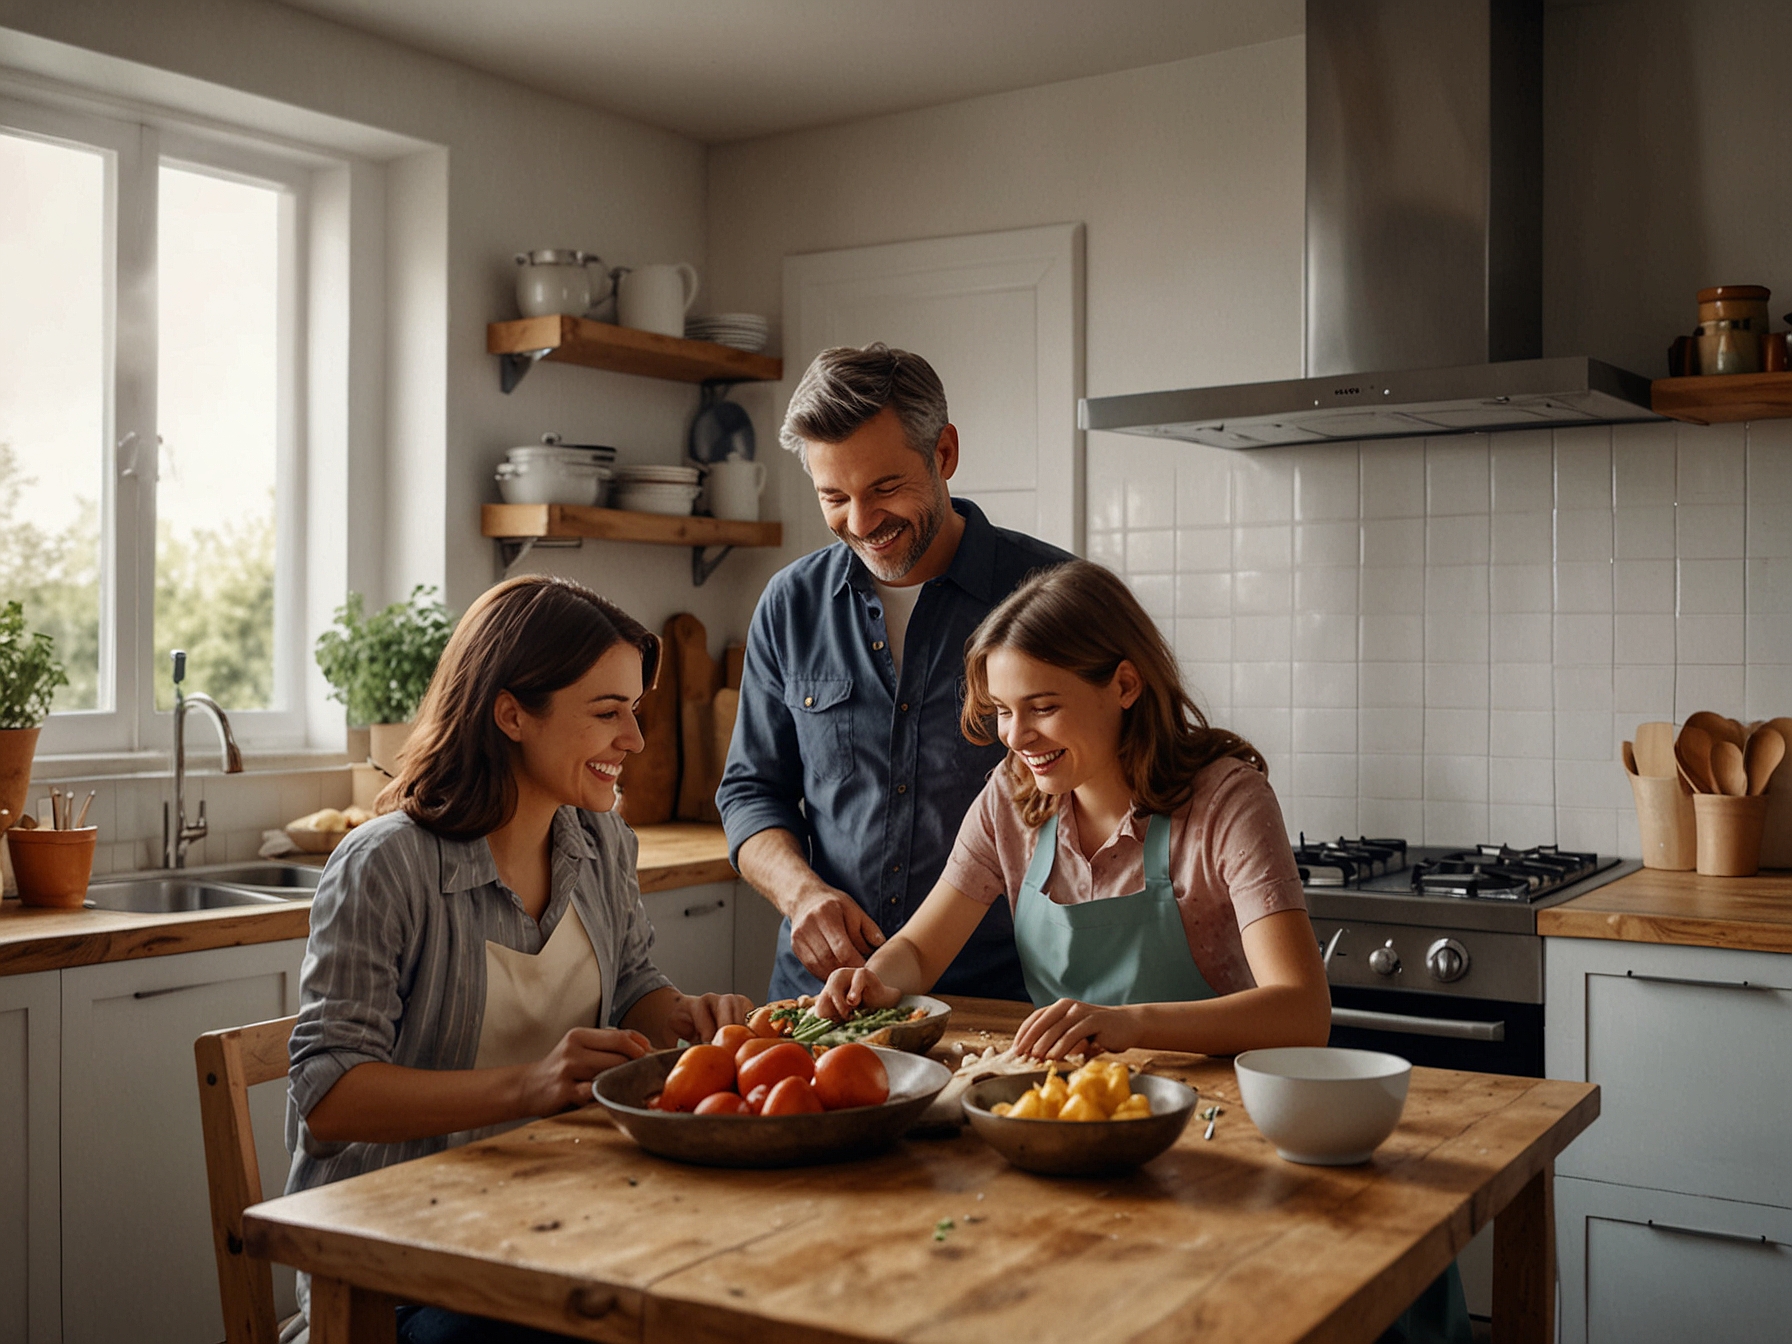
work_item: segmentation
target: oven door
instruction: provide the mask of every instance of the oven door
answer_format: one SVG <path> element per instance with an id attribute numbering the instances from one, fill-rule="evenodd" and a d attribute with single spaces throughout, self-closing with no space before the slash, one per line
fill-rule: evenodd
<path id="1" fill-rule="evenodd" d="M 1333 1009 L 1332 1046 L 1384 1051 L 1406 1059 L 1415 1065 L 1540 1078 L 1544 1072 L 1543 1005 L 1333 985 L 1331 992 Z"/>

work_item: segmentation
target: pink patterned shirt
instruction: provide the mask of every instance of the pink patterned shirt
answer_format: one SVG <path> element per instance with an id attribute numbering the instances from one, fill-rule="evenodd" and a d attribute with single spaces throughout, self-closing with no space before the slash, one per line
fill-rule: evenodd
<path id="1" fill-rule="evenodd" d="M 1241 929 L 1263 916 L 1283 910 L 1305 910 L 1304 894 L 1277 800 L 1265 776 L 1237 758 L 1224 758 L 1206 767 L 1197 778 L 1192 798 L 1171 816 L 1170 875 L 1194 962 L 1215 993 L 1226 994 L 1255 986 L 1242 946 Z M 940 879 L 986 906 L 1004 892 L 1013 908 L 1040 833 L 1024 823 L 1010 797 L 1005 770 L 996 770 L 967 814 Z M 1087 860 L 1078 845 L 1075 795 L 1066 795 L 1058 815 L 1057 856 L 1045 890 L 1056 904 L 1071 904 L 1129 894 L 1144 889 L 1143 846 L 1148 817 L 1130 813 L 1111 837 Z"/>

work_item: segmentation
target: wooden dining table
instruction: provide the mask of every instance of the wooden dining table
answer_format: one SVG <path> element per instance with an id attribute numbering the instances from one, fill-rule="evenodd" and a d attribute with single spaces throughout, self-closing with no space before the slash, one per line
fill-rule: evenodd
<path id="1" fill-rule="evenodd" d="M 694 1344 L 1006 1341 L 1136 1341 L 1374 1341 L 1490 1219 L 1495 1223 L 1494 1339 L 1539 1344 L 1554 1337 L 1553 1161 L 1598 1116 L 1598 1088 L 1581 1083 L 1415 1068 L 1400 1125 L 1364 1166 L 1322 1167 L 1285 1162 L 1246 1116 L 1229 1059 L 1131 1051 L 1128 1062 L 1197 1087 L 1201 1107 L 1220 1106 L 1210 1140 L 1198 1119 L 1169 1151 L 1133 1173 L 1100 1179 L 1049 1178 L 1022 1173 L 972 1134 L 908 1140 L 859 1161 L 781 1170 L 732 1170 L 683 1165 L 643 1153 L 596 1106 L 541 1120 L 493 1138 L 254 1206 L 244 1217 L 249 1253 L 310 1272 L 312 1344 L 392 1340 L 395 1302 L 433 1304 L 597 1341 Z M 957 999 L 945 1044 L 1006 1045 L 1025 1012 L 1022 1004 Z"/>

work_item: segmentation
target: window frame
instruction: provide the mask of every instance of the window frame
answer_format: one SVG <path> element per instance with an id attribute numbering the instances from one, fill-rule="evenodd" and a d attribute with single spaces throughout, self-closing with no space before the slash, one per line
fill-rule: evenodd
<path id="1" fill-rule="evenodd" d="M 172 747 L 172 713 L 155 710 L 156 679 L 169 671 L 154 665 L 154 615 L 157 436 L 157 212 L 159 172 L 164 165 L 270 188 L 280 192 L 279 301 L 276 455 L 274 706 L 265 710 L 230 710 L 233 733 L 245 749 L 270 753 L 303 749 L 307 744 L 306 512 L 309 209 L 315 158 L 217 131 L 150 125 L 123 112 L 110 115 L 37 102 L 0 87 L 0 132 L 97 153 L 105 162 L 102 355 L 105 404 L 100 467 L 100 706 L 50 714 L 39 741 L 38 757 L 165 755 Z"/>

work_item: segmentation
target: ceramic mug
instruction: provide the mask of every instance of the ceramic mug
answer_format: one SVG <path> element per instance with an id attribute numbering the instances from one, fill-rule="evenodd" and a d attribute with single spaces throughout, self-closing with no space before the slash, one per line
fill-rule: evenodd
<path id="1" fill-rule="evenodd" d="M 710 511 L 715 518 L 745 521 L 758 521 L 760 497 L 767 480 L 765 464 L 747 459 L 736 453 L 725 461 L 711 464 L 706 470 L 706 485 Z"/>
<path id="2" fill-rule="evenodd" d="M 698 276 L 691 264 L 646 264 L 630 269 L 621 275 L 618 284 L 618 320 L 620 325 L 677 337 L 683 337 L 685 316 L 698 294 Z"/>

